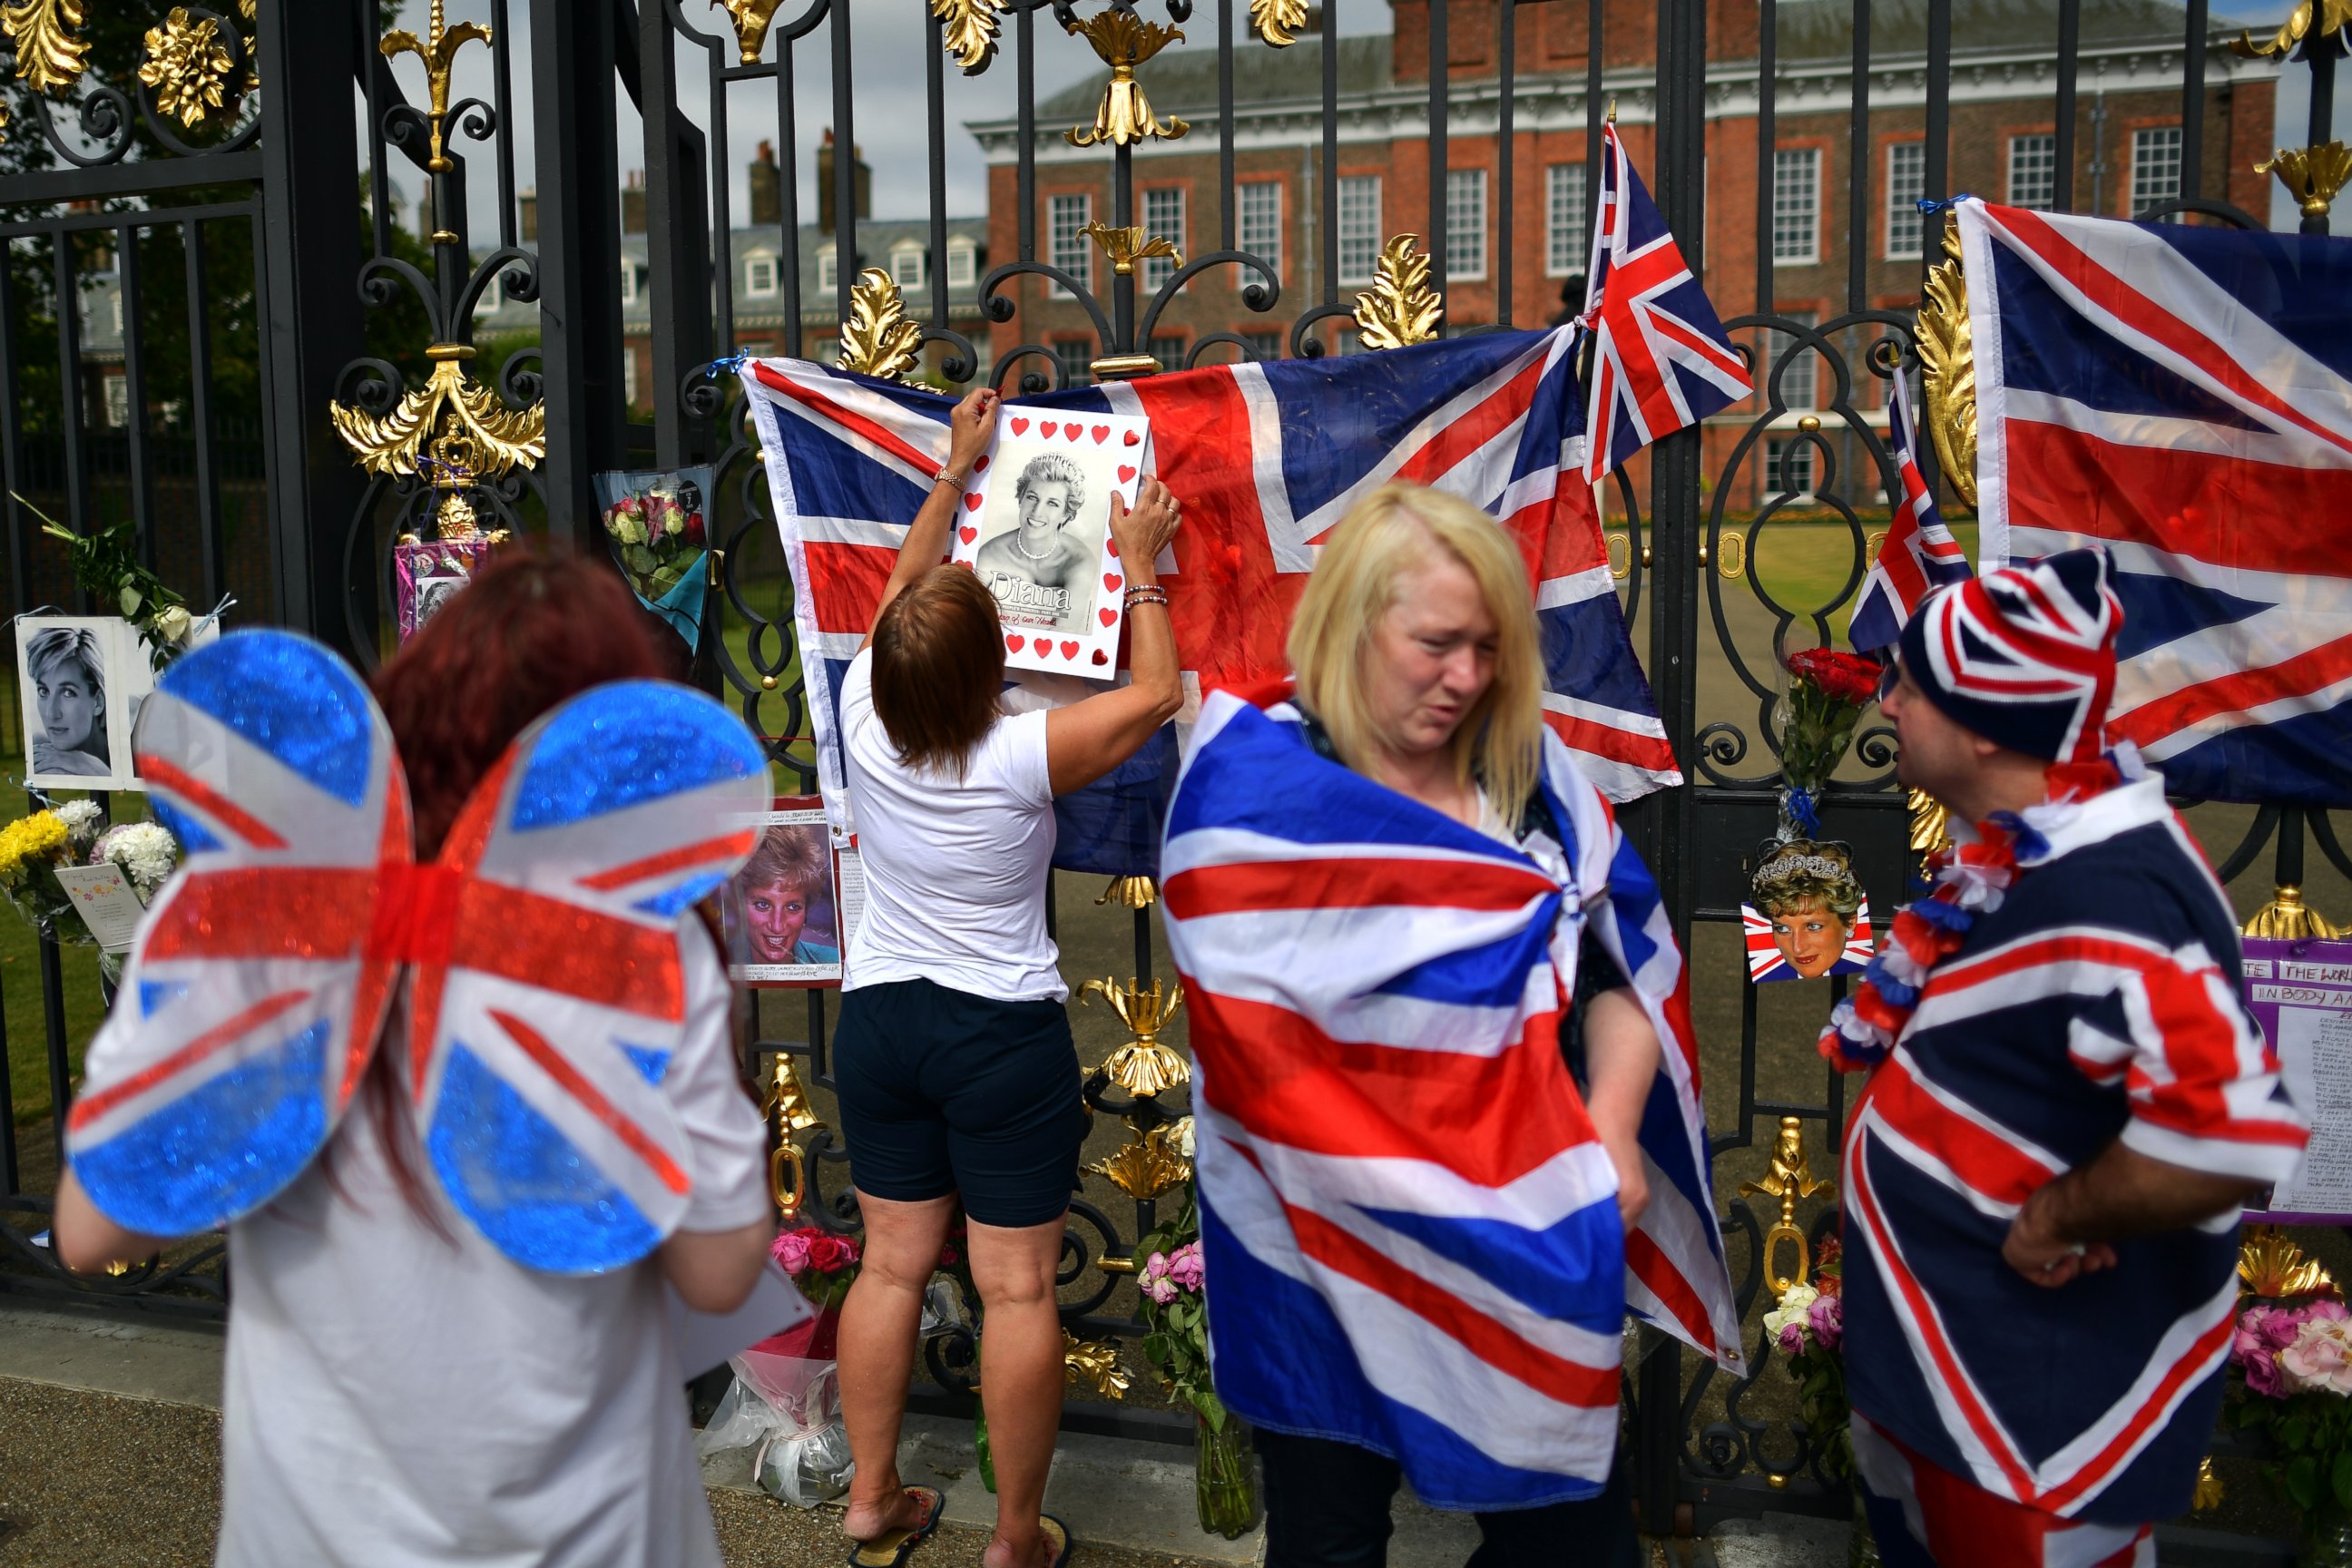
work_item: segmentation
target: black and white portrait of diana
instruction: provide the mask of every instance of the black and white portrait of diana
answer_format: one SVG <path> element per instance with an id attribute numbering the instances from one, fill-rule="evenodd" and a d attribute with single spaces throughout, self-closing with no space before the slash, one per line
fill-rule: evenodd
<path id="1" fill-rule="evenodd" d="M 24 725 L 28 741 L 28 784 L 107 788 L 128 768 L 118 769 L 109 700 L 110 664 L 117 651 L 116 623 L 96 618 L 20 619 L 16 626 Z"/>
<path id="2" fill-rule="evenodd" d="M 1108 523 L 1108 489 L 1090 483 L 1077 458 L 1049 451 L 1029 458 L 1011 488 L 992 487 L 973 570 L 996 599 L 1004 625 L 1068 632 L 1087 629 L 1095 596 L 1094 584 Z"/>

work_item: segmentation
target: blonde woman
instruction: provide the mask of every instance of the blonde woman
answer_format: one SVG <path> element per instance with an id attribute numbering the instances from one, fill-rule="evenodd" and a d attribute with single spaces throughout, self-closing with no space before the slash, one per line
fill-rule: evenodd
<path id="1" fill-rule="evenodd" d="M 1609 900 L 1612 874 L 1641 875 L 1599 799 L 1542 721 L 1540 632 L 1518 547 L 1492 518 L 1459 499 L 1399 483 L 1366 496 L 1328 538 L 1289 631 L 1290 691 L 1212 697 L 1172 805 L 1163 866 L 1170 940 L 1192 1011 L 1199 1187 L 1218 1395 L 1255 1427 L 1265 1478 L 1269 1568 L 1377 1568 L 1385 1557 L 1391 1500 L 1405 1478 L 1425 1501 L 1477 1516 L 1477 1568 L 1583 1563 L 1631 1568 L 1638 1543 L 1614 1458 L 1627 1231 L 1650 1191 L 1641 1131 L 1662 1057 L 1654 1005 L 1626 977 L 1637 972 Z M 1562 1344 L 1590 1352 L 1583 1371 L 1567 1373 Z"/>

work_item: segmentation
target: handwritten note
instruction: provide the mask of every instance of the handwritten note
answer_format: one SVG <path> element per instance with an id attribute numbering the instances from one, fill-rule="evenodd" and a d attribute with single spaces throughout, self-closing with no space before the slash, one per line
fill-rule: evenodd
<path id="1" fill-rule="evenodd" d="M 109 952 L 125 952 L 131 949 L 146 909 L 121 868 L 112 865 L 57 868 L 54 873 L 100 945 Z"/>
<path id="2" fill-rule="evenodd" d="M 2280 1060 L 2287 1094 L 2311 1121 L 2312 1133 L 2303 1165 L 2295 1176 L 2275 1188 L 2264 1208 L 2273 1215 L 2315 1219 L 2352 1215 L 2352 942 L 2249 939 L 2244 947 L 2247 1004 Z"/>

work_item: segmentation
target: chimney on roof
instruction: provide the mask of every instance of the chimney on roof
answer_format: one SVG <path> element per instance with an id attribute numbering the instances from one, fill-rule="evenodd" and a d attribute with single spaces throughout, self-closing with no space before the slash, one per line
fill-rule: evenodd
<path id="1" fill-rule="evenodd" d="M 771 142 L 763 140 L 758 143 L 757 154 L 748 166 L 750 222 L 754 226 L 780 226 L 783 220 L 781 186 L 781 173 Z"/>
<path id="2" fill-rule="evenodd" d="M 831 128 L 825 130 L 816 155 L 816 176 L 818 195 L 818 225 L 820 232 L 830 236 L 834 231 L 835 200 L 835 138 Z M 865 221 L 871 217 L 871 171 L 862 158 L 862 149 L 853 148 L 855 221 Z"/>
<path id="3" fill-rule="evenodd" d="M 621 229 L 624 234 L 645 234 L 647 230 L 646 196 L 644 170 L 628 171 L 625 186 L 621 193 Z"/>
<path id="4" fill-rule="evenodd" d="M 520 238 L 522 242 L 535 244 L 537 240 L 537 210 L 538 199 L 535 188 L 521 192 L 519 197 Z"/>

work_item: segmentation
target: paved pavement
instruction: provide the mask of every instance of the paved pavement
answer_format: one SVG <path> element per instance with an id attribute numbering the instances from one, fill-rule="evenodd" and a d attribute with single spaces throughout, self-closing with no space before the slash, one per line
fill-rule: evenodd
<path id="1" fill-rule="evenodd" d="M 127 1319 L 0 1297 L 0 1564 L 7 1568 L 203 1568 L 216 1529 L 222 1333 L 219 1330 L 147 1318 Z M 1161 1445 L 1067 1434 L 1059 1446 L 1048 1490 L 1047 1508 L 1067 1521 L 1085 1550 L 1084 1568 L 1227 1568 L 1263 1561 L 1262 1531 L 1228 1542 L 1197 1529 L 1190 1451 Z M 711 1457 L 704 1468 L 729 1568 L 834 1568 L 844 1556 L 835 1514 L 805 1513 L 772 1500 L 751 1485 L 748 1450 Z M 986 1542 L 995 1506 L 977 1477 L 969 1426 L 956 1420 L 910 1416 L 901 1462 L 908 1479 L 940 1486 L 948 1500 L 946 1522 L 920 1568 L 973 1568 Z M 1653 1544 L 1657 1568 L 1837 1568 L 1843 1561 L 1843 1531 L 1817 1521 L 1777 1519 L 1766 1524 L 1732 1524 L 1711 1540 Z M 1391 1553 L 1391 1568 L 1459 1568 L 1477 1544 L 1473 1522 L 1402 1501 Z"/>

